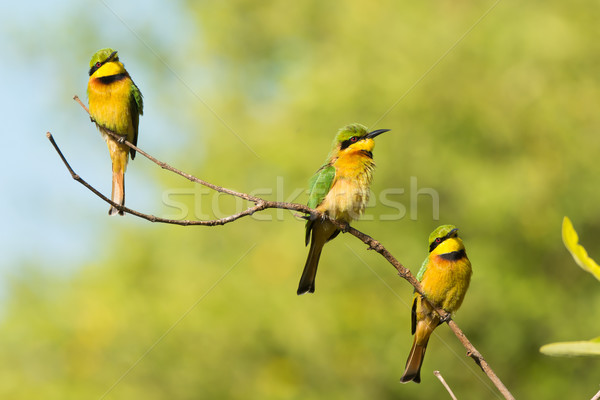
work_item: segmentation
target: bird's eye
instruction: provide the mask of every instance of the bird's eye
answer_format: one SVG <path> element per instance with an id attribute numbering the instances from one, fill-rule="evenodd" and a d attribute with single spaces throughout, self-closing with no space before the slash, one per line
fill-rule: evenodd
<path id="1" fill-rule="evenodd" d="M 94 65 L 98 68 L 102 65 L 100 62 L 98 62 Z"/>
<path id="2" fill-rule="evenodd" d="M 435 241 L 436 243 L 440 243 L 441 242 L 441 238 L 436 238 Z"/>
<path id="3" fill-rule="evenodd" d="M 351 137 L 350 140 L 352 143 L 353 143 L 357 142 L 358 138 L 359 137 L 353 136 L 355 137 Z"/>

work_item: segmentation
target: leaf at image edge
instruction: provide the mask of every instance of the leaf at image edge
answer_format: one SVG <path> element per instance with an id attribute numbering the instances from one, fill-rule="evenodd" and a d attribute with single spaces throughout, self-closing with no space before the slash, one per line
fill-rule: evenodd
<path id="1" fill-rule="evenodd" d="M 581 268 L 589 272 L 599 280 L 600 280 L 600 266 L 590 257 L 589 257 L 585 248 L 578 243 L 578 236 L 569 218 L 565 216 L 563 220 L 562 233 L 563 242 L 568 251 L 569 251 L 576 262 Z"/>
<path id="2" fill-rule="evenodd" d="M 546 344 L 540 348 L 540 352 L 549 356 L 561 356 L 565 357 L 586 356 L 600 356 L 600 343 L 597 338 L 589 341 L 562 342 Z"/>

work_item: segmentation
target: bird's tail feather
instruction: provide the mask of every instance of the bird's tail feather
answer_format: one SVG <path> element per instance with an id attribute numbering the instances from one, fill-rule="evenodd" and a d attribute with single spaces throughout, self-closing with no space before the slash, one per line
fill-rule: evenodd
<path id="1" fill-rule="evenodd" d="M 315 281 L 318 265 L 324 242 L 325 241 L 316 240 L 314 229 L 308 256 L 300 281 L 297 293 L 299 295 L 306 293 L 314 293 L 315 289 Z"/>
<path id="2" fill-rule="evenodd" d="M 412 381 L 416 383 L 420 383 L 420 371 L 424 358 L 429 339 L 434 330 L 439 325 L 439 318 L 428 315 L 427 317 L 417 322 L 415 331 L 413 344 L 407 360 L 405 372 L 404 373 L 400 380 L 401 383 L 406 383 Z"/>
<path id="3" fill-rule="evenodd" d="M 403 375 L 400 379 L 400 383 L 406 383 L 412 381 L 416 383 L 420 383 L 420 372 L 424 357 L 427 345 L 427 342 L 424 344 L 417 343 L 417 339 L 416 336 L 411 349 L 408 357 L 405 371 Z"/>
<path id="4" fill-rule="evenodd" d="M 311 231 L 310 249 L 297 292 L 298 296 L 305 293 L 313 293 L 315 290 L 315 280 L 318 264 L 324 244 L 329 240 L 336 236 L 339 231 L 330 221 L 315 221 L 306 227 Z"/>
<path id="5" fill-rule="evenodd" d="M 112 163 L 112 190 L 111 201 L 120 205 L 124 205 L 125 201 L 125 180 L 124 176 L 128 161 L 128 156 L 129 148 L 125 145 L 119 143 L 115 140 L 111 138 L 106 139 Z M 109 211 L 109 215 L 124 215 L 124 213 L 111 205 Z"/>
<path id="6" fill-rule="evenodd" d="M 112 180 L 112 191 L 111 200 L 115 203 L 120 205 L 124 205 L 125 200 L 124 181 L 124 171 L 113 171 Z M 118 214 L 122 216 L 124 213 L 111 205 L 108 213 L 110 216 Z"/>

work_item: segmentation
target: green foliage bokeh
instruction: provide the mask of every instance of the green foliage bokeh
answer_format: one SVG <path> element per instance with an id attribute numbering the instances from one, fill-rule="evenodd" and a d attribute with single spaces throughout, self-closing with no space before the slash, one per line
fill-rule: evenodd
<path id="1" fill-rule="evenodd" d="M 493 3 L 442 2 L 434 4 L 354 1 L 343 3 L 234 0 L 223 2 L 184 2 L 180 6 L 195 28 L 178 49 L 161 48 L 161 56 L 210 105 L 218 119 L 157 61 L 134 63 L 135 54 L 120 54 L 145 96 L 159 105 L 145 113 L 170 113 L 178 128 L 166 135 L 141 120 L 140 145 L 151 152 L 169 148 L 171 136 L 186 143 L 162 159 L 208 181 L 245 192 L 263 190 L 265 198 L 306 202 L 306 194 L 288 200 L 295 189 L 302 188 L 327 155 L 336 130 L 351 121 L 393 130 L 377 138 L 373 205 L 354 226 L 381 241 L 404 264 L 415 272 L 426 255 L 428 234 L 439 224 L 457 224 L 475 270 L 470 290 L 455 320 L 517 398 L 589 398 L 597 391 L 598 364 L 590 359 L 557 360 L 538 354 L 540 344 L 574 339 L 599 330 L 600 291 L 584 272 L 574 273 L 571 260 L 560 241 L 562 215 L 576 219 L 582 239 L 600 237 L 600 220 L 597 153 L 600 146 L 600 47 L 598 21 L 600 4 L 592 2 L 502 2 L 420 81 L 421 77 Z M 219 228 L 153 225 L 127 216 L 98 232 L 99 255 L 67 275 L 51 272 L 58 259 L 21 267 L 11 275 L 0 327 L 0 398 L 97 399 L 142 357 L 105 398 L 185 399 L 214 398 L 308 399 L 443 398 L 444 390 L 430 372 L 439 370 L 460 399 L 497 398 L 495 389 L 444 325 L 429 344 L 420 385 L 398 383 L 411 344 L 409 310 L 412 290 L 383 259 L 347 234 L 325 246 L 314 295 L 296 296 L 296 287 L 305 260 L 304 225 L 289 212 L 270 211 Z M 218 208 L 223 215 L 239 206 L 235 201 L 204 194 L 199 205 L 189 183 L 136 158 L 128 171 L 146 169 L 153 185 L 182 194 L 172 198 L 187 206 L 187 218 Z M 76 45 L 84 55 L 109 45 L 93 42 L 99 22 L 82 27 Z M 381 192 L 390 188 L 405 189 L 389 197 L 406 208 L 404 218 L 381 202 Z M 432 196 L 411 190 L 411 176 L 419 189 L 432 187 L 439 196 L 439 220 L 434 218 Z M 156 197 L 153 211 L 161 216 L 178 212 Z M 141 81 L 132 66 L 148 68 Z M 79 59 L 83 77 L 89 60 Z M 128 192 L 128 205 L 135 206 L 135 194 Z"/>

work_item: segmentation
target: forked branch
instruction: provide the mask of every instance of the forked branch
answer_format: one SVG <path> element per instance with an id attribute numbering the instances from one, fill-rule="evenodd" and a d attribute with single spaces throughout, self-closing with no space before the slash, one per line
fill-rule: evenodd
<path id="1" fill-rule="evenodd" d="M 267 209 L 284 209 L 305 214 L 305 218 L 329 218 L 328 216 L 301 204 L 270 201 L 254 196 L 225 188 L 205 181 L 171 166 L 155 158 L 115 133 L 105 129 L 112 137 L 128 146 L 162 168 L 168 170 L 193 182 L 219 192 L 243 199 L 254 204 L 243 211 L 223 218 L 211 220 L 179 220 L 167 219 L 143 213 L 115 203 L 105 196 L 79 176 L 71 167 L 50 132 L 47 132 L 47 137 L 65 165 L 74 180 L 80 183 L 103 200 L 120 210 L 143 219 L 154 222 L 187 226 L 213 226 L 222 225 L 233 222 L 239 219 Z M 344 232 L 348 232 L 368 246 L 368 249 L 375 251 L 385 258 L 397 271 L 398 275 L 410 283 L 418 293 L 423 294 L 422 288 L 419 282 L 410 271 L 399 262 L 381 243 L 368 235 L 346 224 L 330 219 L 332 223 Z M 436 312 L 445 320 L 467 351 L 467 355 L 472 358 L 495 385 L 505 398 L 509 400 L 515 399 L 496 375 L 489 365 L 456 324 L 443 309 L 436 308 Z M 80 100 L 77 95 L 73 97 L 85 110 L 89 115 L 89 110 Z"/>

